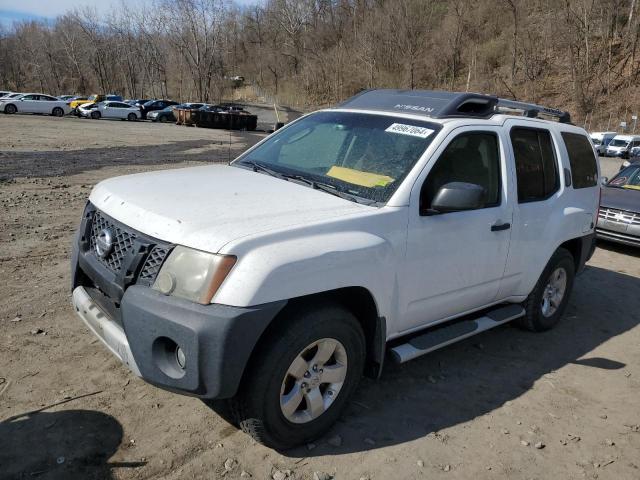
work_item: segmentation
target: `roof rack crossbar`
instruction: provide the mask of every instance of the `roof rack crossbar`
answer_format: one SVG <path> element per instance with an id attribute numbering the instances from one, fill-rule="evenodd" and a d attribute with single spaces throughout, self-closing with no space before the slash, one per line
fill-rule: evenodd
<path id="1" fill-rule="evenodd" d="M 542 115 L 556 118 L 558 122 L 565 123 L 570 123 L 570 115 L 568 112 L 552 108 L 529 103 L 503 99 L 499 98 L 496 107 L 496 111 L 507 110 L 512 110 L 521 111 L 524 117 L 535 118 L 539 115 Z"/>

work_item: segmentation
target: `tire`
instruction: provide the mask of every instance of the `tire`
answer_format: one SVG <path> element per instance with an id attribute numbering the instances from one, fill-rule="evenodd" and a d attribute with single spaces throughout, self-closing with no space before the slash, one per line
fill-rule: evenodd
<path id="1" fill-rule="evenodd" d="M 516 324 L 522 328 L 530 331 L 541 332 L 551 329 L 558 323 L 566 308 L 572 289 L 575 276 L 575 260 L 571 253 L 563 248 L 559 248 L 553 255 L 541 275 L 535 287 L 523 304 L 526 312 L 524 317 L 517 320 Z M 563 283 L 562 279 L 564 275 L 564 288 L 560 297 L 558 286 Z M 552 285 L 552 279 L 557 285 Z"/>
<path id="2" fill-rule="evenodd" d="M 101 113 L 97 111 L 92 111 L 90 115 L 91 118 L 95 120 L 97 120 L 101 118 Z"/>
<path id="3" fill-rule="evenodd" d="M 63 117 L 64 115 L 64 111 L 63 109 L 59 107 L 55 107 L 52 111 L 52 115 L 58 117 Z"/>
<path id="4" fill-rule="evenodd" d="M 130 121 L 136 121 L 137 119 L 137 115 L 134 113 L 129 113 L 127 117 L 127 120 Z"/>
<path id="5" fill-rule="evenodd" d="M 163 115 L 164 116 L 159 116 L 158 121 L 161 123 L 166 123 L 168 122 L 168 118 L 167 117 Z"/>
<path id="6" fill-rule="evenodd" d="M 364 334 L 356 318 L 349 312 L 338 306 L 315 305 L 311 307 L 294 307 L 283 314 L 287 316 L 262 340 L 246 369 L 237 394 L 229 403 L 233 417 L 242 430 L 264 445 L 279 450 L 283 450 L 309 442 L 325 433 L 336 421 L 356 388 L 362 375 L 366 350 Z M 320 351 L 319 346 L 325 352 L 333 351 L 326 362 L 317 361 L 318 368 L 314 370 L 312 364 Z M 308 398 L 314 398 L 317 409 L 315 414 L 307 403 Z M 281 407 L 281 401 L 288 398 L 291 408 Z M 341 382 L 328 384 L 329 374 Z"/>
<path id="7" fill-rule="evenodd" d="M 7 114 L 14 114 L 17 112 L 17 108 L 16 106 L 12 104 L 9 104 L 5 106 L 4 111 Z"/>

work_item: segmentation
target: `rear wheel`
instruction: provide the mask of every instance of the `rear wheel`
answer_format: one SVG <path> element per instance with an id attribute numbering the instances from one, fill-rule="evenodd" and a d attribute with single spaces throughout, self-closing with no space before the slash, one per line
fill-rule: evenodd
<path id="1" fill-rule="evenodd" d="M 127 120 L 132 121 L 136 121 L 137 119 L 137 117 L 135 113 L 129 113 L 127 117 Z"/>
<path id="2" fill-rule="evenodd" d="M 337 306 L 318 306 L 312 309 L 298 309 L 290 312 L 289 318 L 263 340 L 247 369 L 236 397 L 229 402 L 235 419 L 242 429 L 256 440 L 272 448 L 286 449 L 311 441 L 326 432 L 339 417 L 346 403 L 355 390 L 363 372 L 365 353 L 365 339 L 357 319 L 349 312 Z"/>
<path id="3" fill-rule="evenodd" d="M 101 118 L 101 113 L 97 111 L 92 111 L 90 115 L 91 118 L 96 120 Z"/>
<path id="4" fill-rule="evenodd" d="M 6 105 L 4 110 L 6 114 L 13 114 L 17 112 L 17 108 L 15 105 L 11 104 L 7 105 Z"/>
<path id="5" fill-rule="evenodd" d="M 539 332 L 548 330 L 554 327 L 559 321 L 566 308 L 573 285 L 575 274 L 575 266 L 574 259 L 570 252 L 563 248 L 559 248 L 551 258 L 533 290 L 524 303 L 526 314 L 517 321 L 518 325 L 528 330 Z"/>
<path id="6" fill-rule="evenodd" d="M 52 115 L 58 117 L 63 117 L 64 115 L 64 111 L 63 109 L 59 107 L 55 107 L 52 111 Z"/>

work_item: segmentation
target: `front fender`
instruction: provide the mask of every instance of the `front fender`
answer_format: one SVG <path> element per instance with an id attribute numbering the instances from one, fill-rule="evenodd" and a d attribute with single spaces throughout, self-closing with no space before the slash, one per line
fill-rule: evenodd
<path id="1" fill-rule="evenodd" d="M 374 297 L 380 315 L 390 319 L 393 308 L 393 299 L 397 290 L 396 271 L 397 253 L 389 241 L 379 235 L 362 231 L 342 231 L 330 233 L 318 233 L 257 246 L 240 257 L 238 262 L 213 299 L 215 303 L 238 306 L 249 306 L 289 299 L 346 287 L 356 286 L 366 288 Z"/>

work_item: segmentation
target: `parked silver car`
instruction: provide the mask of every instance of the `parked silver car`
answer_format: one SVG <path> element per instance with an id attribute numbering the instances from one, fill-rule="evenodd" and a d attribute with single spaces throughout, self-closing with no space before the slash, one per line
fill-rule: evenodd
<path id="1" fill-rule="evenodd" d="M 615 177 L 602 186 L 602 191 L 596 231 L 598 238 L 632 246 L 640 246 L 640 163 L 633 163 L 619 172 Z"/>

